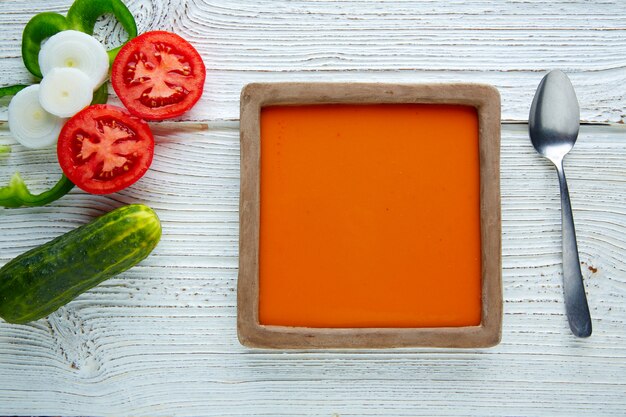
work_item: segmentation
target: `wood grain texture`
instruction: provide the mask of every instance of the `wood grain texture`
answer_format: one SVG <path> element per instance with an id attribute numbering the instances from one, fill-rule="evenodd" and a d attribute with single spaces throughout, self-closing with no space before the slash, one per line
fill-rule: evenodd
<path id="1" fill-rule="evenodd" d="M 163 238 L 153 255 L 133 269 L 83 295 L 48 318 L 23 327 L 0 322 L 0 414 L 123 415 L 338 415 L 622 415 L 626 405 L 626 347 L 626 263 L 623 254 L 626 249 L 626 150 L 623 128 L 583 127 L 579 141 L 566 162 L 584 276 L 594 324 L 594 335 L 586 341 L 570 336 L 562 303 L 560 267 L 560 222 L 558 188 L 555 170 L 535 154 L 528 140 L 525 125 L 505 125 L 502 134 L 502 180 L 504 319 L 502 344 L 490 350 L 453 350 L 414 349 L 383 351 L 281 352 L 245 349 L 238 344 L 236 333 L 236 293 L 238 229 L 239 133 L 236 125 L 219 129 L 158 137 L 155 165 L 141 184 L 115 196 L 95 197 L 77 191 L 45 208 L 6 210 L 0 215 L 0 263 L 123 203 L 140 201 L 154 207 L 163 221 Z M 16 145 L 14 157 L 31 158 Z M 9 142 L 4 131 L 0 143 Z"/>
<path id="2" fill-rule="evenodd" d="M 251 82 L 305 81 L 345 81 L 406 83 L 427 82 L 482 82 L 492 84 L 500 89 L 503 102 L 503 120 L 527 120 L 531 98 L 542 76 L 551 69 L 560 68 L 571 76 L 581 103 L 582 120 L 597 122 L 619 122 L 626 118 L 623 103 L 626 96 L 626 3 L 620 0 L 608 0 L 597 2 L 564 0 L 551 2 L 537 0 L 497 2 L 478 0 L 460 2 L 422 1 L 300 1 L 240 0 L 232 2 L 201 0 L 127 0 L 128 7 L 137 17 L 139 31 L 158 29 L 172 30 L 184 36 L 198 48 L 206 63 L 208 72 L 205 93 L 199 105 L 183 118 L 199 120 L 238 119 L 238 99 L 242 86 Z M 43 9 L 65 13 L 71 0 L 39 0 L 26 3 L 22 0 L 3 0 L 0 21 L 5 33 L 0 42 L 0 81 L 9 84 L 27 81 L 29 76 L 19 58 L 21 30 L 35 11 Z M 98 35 L 117 45 L 122 37 L 121 28 L 108 21 L 99 26 Z"/>
<path id="3" fill-rule="evenodd" d="M 190 131 L 182 126 L 177 132 L 158 136 L 154 166 L 136 186 L 112 196 L 89 196 L 77 190 L 45 208 L 0 210 L 0 266 L 15 256 L 122 204 L 142 201 L 155 209 L 163 221 L 163 238 L 154 254 L 135 268 L 91 290 L 46 319 L 22 327 L 0 321 L 0 414 L 4 415 L 219 416 L 367 416 L 466 415 L 623 416 L 626 403 L 626 129 L 622 126 L 582 128 L 578 143 L 565 162 L 577 230 L 580 255 L 595 332 L 587 341 L 571 337 L 564 313 L 560 271 L 560 213 L 557 177 L 552 167 L 532 150 L 524 123 L 503 125 L 501 170 L 503 249 L 504 315 L 502 344 L 488 350 L 409 349 L 385 351 L 277 352 L 242 348 L 236 337 L 236 286 L 238 255 L 239 135 L 237 123 L 240 87 L 249 82 L 284 81 L 477 81 L 495 84 L 503 96 L 503 119 L 525 121 L 535 88 L 545 71 L 558 67 L 571 74 L 587 122 L 623 122 L 626 91 L 626 3 L 619 1 L 399 1 L 242 1 L 224 2 L 128 0 L 141 31 L 157 28 L 173 29 L 197 45 L 208 66 L 206 91 L 200 105 L 184 118 L 208 123 L 208 131 Z M 1 0 L 0 85 L 29 80 L 20 59 L 20 30 L 38 10 L 67 11 L 71 0 Z M 10 155 L 0 156 L 0 178 L 7 178 L 18 168 L 34 189 L 42 189 L 60 174 L 50 151 L 28 151 L 15 144 Z M 114 40 L 121 38 L 114 26 L 104 21 L 100 30 Z M 14 144 L 5 127 L 0 129 L 0 144 Z"/>

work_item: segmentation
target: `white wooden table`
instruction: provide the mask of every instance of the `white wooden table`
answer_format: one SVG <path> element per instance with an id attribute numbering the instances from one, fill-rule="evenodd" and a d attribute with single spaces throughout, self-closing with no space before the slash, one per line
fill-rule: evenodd
<path id="1" fill-rule="evenodd" d="M 621 0 L 587 1 L 429 1 L 127 0 L 141 31 L 163 29 L 177 32 L 197 46 L 207 65 L 207 79 L 201 103 L 181 120 L 160 128 L 154 164 L 144 179 L 122 193 L 96 197 L 77 190 L 45 208 L 0 210 L 0 266 L 19 254 L 120 205 L 139 201 L 154 207 L 163 221 L 163 239 L 153 254 L 139 266 L 89 291 L 51 316 L 28 325 L 10 325 L 0 320 L 0 415 L 267 416 L 559 415 L 626 416 L 626 65 L 626 2 Z M 246 349 L 237 342 L 235 323 L 238 243 L 238 198 L 239 176 L 238 103 L 240 88 L 250 81 L 364 81 L 399 82 L 476 81 L 494 84 L 502 94 L 502 179 L 504 316 L 502 344 L 487 350 L 272 351 Z M 560 209 L 556 174 L 547 161 L 536 155 L 528 140 L 526 123 L 531 99 L 542 76 L 555 67 L 569 73 L 577 91 L 584 123 L 576 146 L 566 163 L 581 259 L 595 331 L 586 341 L 574 338 L 568 330 L 562 298 L 560 256 Z M 0 86 L 31 81 L 20 59 L 21 31 L 31 16 L 42 10 L 66 12 L 72 0 L 1 0 L 0 5 Z M 18 168 L 34 189 L 44 189 L 60 174 L 51 151 L 28 151 L 16 145 L 10 156 L 0 159 L 0 175 L 4 182 Z M 121 37 L 119 29 L 104 22 L 99 33 L 113 42 Z M 0 145 L 13 143 L 5 124 L 0 129 Z M 208 129 L 199 131 L 193 122 L 205 123 Z"/>

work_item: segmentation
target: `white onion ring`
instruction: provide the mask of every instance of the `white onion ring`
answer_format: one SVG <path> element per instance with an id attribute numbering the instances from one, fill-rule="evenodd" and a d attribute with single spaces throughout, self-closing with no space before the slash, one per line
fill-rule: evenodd
<path id="1" fill-rule="evenodd" d="M 8 119 L 10 131 L 17 141 L 25 147 L 36 149 L 48 147 L 54 145 L 58 138 L 59 133 L 66 120 L 53 115 L 46 111 L 39 103 L 39 85 L 32 85 L 23 89 L 14 96 L 9 104 L 8 111 Z"/>
<path id="2" fill-rule="evenodd" d="M 39 95 L 39 101 L 42 107 L 50 113 L 59 117 L 70 117 L 89 105 L 93 98 L 93 91 L 89 78 L 80 70 L 73 68 L 53 68 L 42 80 L 40 84 Z"/>
<path id="3" fill-rule="evenodd" d="M 43 45 L 39 53 L 39 64 L 44 78 L 54 68 L 75 68 L 85 73 L 91 81 L 93 90 L 97 89 L 107 78 L 109 67 L 109 58 L 105 48 L 100 42 L 93 37 L 85 33 L 73 30 L 66 30 L 58 33 L 49 38 Z"/>

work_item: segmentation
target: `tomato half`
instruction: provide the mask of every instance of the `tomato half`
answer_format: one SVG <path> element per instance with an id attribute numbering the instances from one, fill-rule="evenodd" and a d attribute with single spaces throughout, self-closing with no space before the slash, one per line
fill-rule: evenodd
<path id="1" fill-rule="evenodd" d="M 152 161 L 154 150 L 154 139 L 147 122 L 132 115 L 122 108 L 110 105 L 93 105 L 81 111 L 67 121 L 60 133 L 57 145 L 57 151 L 59 162 L 64 173 L 72 182 L 84 191 L 94 194 L 106 194 L 116 192 L 134 183 L 146 173 Z"/>
<path id="2" fill-rule="evenodd" d="M 178 116 L 190 109 L 199 99 L 202 93 L 206 74 L 205 66 L 199 54 L 191 44 L 176 34 L 163 31 L 153 31 L 144 33 L 128 42 L 119 52 L 112 66 L 111 83 L 119 98 L 131 113 L 148 120 L 161 120 Z"/>

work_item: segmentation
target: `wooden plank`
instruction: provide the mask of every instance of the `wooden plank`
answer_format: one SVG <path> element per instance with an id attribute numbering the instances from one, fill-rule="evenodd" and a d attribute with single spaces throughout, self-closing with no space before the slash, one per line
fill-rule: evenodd
<path id="1" fill-rule="evenodd" d="M 502 344 L 491 350 L 431 350 L 276 352 L 241 348 L 236 338 L 236 297 L 239 173 L 238 114 L 240 87 L 249 82 L 298 81 L 424 82 L 474 81 L 495 84 L 503 96 L 503 120 L 526 121 L 532 96 L 543 74 L 554 67 L 568 71 L 576 88 L 584 121 L 623 123 L 626 92 L 626 4 L 621 1 L 486 1 L 303 1 L 239 0 L 235 2 L 180 0 L 130 0 L 126 2 L 137 17 L 139 30 L 164 29 L 176 31 L 196 44 L 207 64 L 208 74 L 203 101 L 183 119 L 208 122 L 209 132 L 184 131 L 159 137 L 154 166 L 136 187 L 111 196 L 89 196 L 78 190 L 45 208 L 0 210 L 0 263 L 127 202 L 143 202 L 155 208 L 163 220 L 164 238 L 153 255 L 136 268 L 91 290 L 47 319 L 23 327 L 0 322 L 0 415 L 287 415 L 413 415 L 585 415 L 622 416 L 626 407 L 626 295 L 626 209 L 626 152 L 623 127 L 583 127 L 578 143 L 566 163 L 581 258 L 595 332 L 587 341 L 570 336 L 563 309 L 560 279 L 560 213 L 556 173 L 531 148 L 524 125 L 504 125 L 502 137 L 502 182 L 504 315 Z M 32 81 L 20 60 L 20 38 L 24 25 L 35 13 L 45 10 L 65 13 L 72 0 L 2 0 L 0 55 L 0 85 Z M 16 145 L 10 155 L 0 157 L 0 179 L 19 169 L 33 188 L 42 190 L 60 175 L 51 151 L 27 151 Z M 113 45 L 122 38 L 120 29 L 105 19 L 96 32 Z M 0 130 L 0 144 L 13 144 L 5 127 Z M 6 120 L 6 111 L 0 108 L 0 120 Z"/>
<path id="2" fill-rule="evenodd" d="M 90 196 L 76 190 L 46 208 L 5 210 L 0 215 L 0 265 L 20 253 L 121 204 L 140 201 L 155 207 L 163 222 L 163 238 L 153 255 L 135 268 L 93 289 L 46 319 L 24 326 L 0 323 L 0 413 L 7 415 L 196 415 L 217 416 L 254 415 L 317 416 L 342 415 L 588 415 L 621 416 L 626 408 L 626 344 L 626 261 L 622 255 L 626 249 L 626 152 L 623 127 L 582 127 L 579 142 L 565 162 L 594 329 L 591 339 L 575 339 L 569 332 L 564 313 L 560 279 L 560 216 L 557 177 L 552 167 L 532 150 L 525 125 L 504 125 L 502 135 L 502 186 L 504 315 L 502 343 L 488 350 L 457 350 L 415 349 L 372 351 L 277 352 L 242 348 L 236 338 L 236 298 L 239 173 L 239 134 L 236 124 L 205 132 L 182 132 L 158 138 L 155 164 L 139 186 L 111 196 Z M 44 155 L 28 152 L 15 145 L 10 168 L 1 161 L 0 173 L 4 179 L 16 166 L 25 172 L 33 166 L 41 167 L 32 179 L 45 181 Z M 1 131 L 0 144 L 11 142 L 6 131 Z"/>
<path id="3" fill-rule="evenodd" d="M 168 0 L 164 1 L 128 0 L 127 4 L 137 18 L 139 31 L 159 29 L 172 30 L 184 36 L 198 48 L 206 62 L 208 74 L 205 93 L 198 106 L 183 118 L 190 120 L 238 119 L 238 96 L 243 85 L 250 82 L 315 81 L 346 81 L 408 83 L 423 82 L 484 82 L 497 86 L 502 94 L 503 120 L 526 120 L 533 94 L 542 76 L 551 69 L 560 68 L 570 75 L 579 96 L 583 120 L 594 122 L 624 122 L 623 102 L 626 98 L 626 3 L 619 0 L 596 2 L 565 0 L 555 2 L 517 1 L 502 3 L 480 0 L 462 2 L 418 1 L 302 1 L 240 0 L 236 2 Z M 23 27 L 36 11 L 47 10 L 65 13 L 71 0 L 38 0 L 26 4 L 20 0 L 3 0 L 3 11 L 0 20 L 4 35 L 0 42 L 0 79 L 4 85 L 32 80 L 20 60 L 20 40 Z M 122 40 L 121 29 L 109 20 L 100 24 L 96 34 L 114 45 Z"/>

